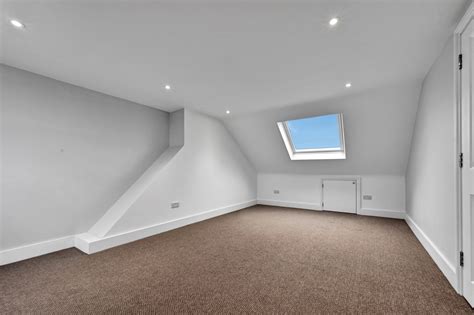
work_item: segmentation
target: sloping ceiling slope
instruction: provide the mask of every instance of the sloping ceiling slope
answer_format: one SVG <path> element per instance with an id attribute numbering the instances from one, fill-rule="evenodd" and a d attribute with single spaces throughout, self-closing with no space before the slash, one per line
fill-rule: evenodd
<path id="1" fill-rule="evenodd" d="M 185 107 L 201 111 L 214 116 L 224 116 L 228 108 L 232 114 L 242 114 L 339 96 L 345 93 L 344 83 L 352 80 L 354 93 L 407 80 L 421 80 L 435 59 L 468 0 L 256 0 L 252 1 L 232 0 L 169 0 L 163 1 L 135 0 L 131 1 L 89 0 L 0 0 L 3 5 L 0 22 L 2 63 L 142 104 L 170 111 Z M 27 26 L 24 30 L 15 29 L 8 23 L 11 18 L 19 19 Z M 340 23 L 334 28 L 329 27 L 328 20 L 335 16 L 340 17 Z M 165 84 L 171 84 L 171 90 L 164 90 Z"/>
<path id="2" fill-rule="evenodd" d="M 260 173 L 291 173 L 337 175 L 370 174 L 385 174 L 404 175 L 408 160 L 411 138 L 421 86 L 421 81 L 391 86 L 348 95 L 336 98 L 264 111 L 254 114 L 225 119 L 225 123 L 240 144 L 244 151 Z M 331 113 L 343 113 L 347 155 L 347 160 L 309 161 L 291 161 L 289 157 L 276 124 L 279 121 Z"/>

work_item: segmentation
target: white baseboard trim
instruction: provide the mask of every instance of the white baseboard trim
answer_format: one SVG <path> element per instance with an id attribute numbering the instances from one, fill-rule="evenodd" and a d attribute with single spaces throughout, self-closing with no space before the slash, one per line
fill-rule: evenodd
<path id="1" fill-rule="evenodd" d="M 362 208 L 360 209 L 359 209 L 357 214 L 367 216 L 372 216 L 390 218 L 401 219 L 405 219 L 405 215 L 406 215 L 405 211 L 386 210 L 384 209 L 363 208 Z"/>
<path id="2" fill-rule="evenodd" d="M 157 234 L 198 222 L 249 207 L 257 204 L 256 199 L 245 202 L 228 206 L 207 211 L 166 222 L 138 229 L 115 235 L 99 238 L 87 233 L 63 237 L 46 241 L 5 250 L 0 251 L 0 266 L 66 249 L 75 247 L 85 253 L 90 254 L 131 242 Z"/>
<path id="3" fill-rule="evenodd" d="M 294 208 L 310 210 L 321 210 L 321 205 L 319 204 L 303 202 L 285 201 L 275 200 L 261 199 L 257 199 L 257 204 L 261 205 L 265 205 L 283 207 Z"/>
<path id="4" fill-rule="evenodd" d="M 88 233 L 85 233 L 81 234 L 77 234 L 74 239 L 74 246 L 81 251 L 85 253 L 88 253 L 89 251 L 89 241 L 97 239 L 96 237 L 92 237 L 92 235 Z"/>
<path id="5" fill-rule="evenodd" d="M 405 220 L 415 235 L 428 253 L 437 265 L 453 287 L 456 291 L 458 287 L 458 281 L 455 266 L 449 262 L 447 258 L 444 255 L 437 247 L 421 229 L 413 220 L 413 219 L 406 215 Z"/>
<path id="6" fill-rule="evenodd" d="M 59 238 L 36 243 L 0 251 L 0 266 L 35 257 L 66 249 L 69 248 L 74 247 L 74 236 L 68 236 Z"/>
<path id="7" fill-rule="evenodd" d="M 75 241 L 75 246 L 80 250 L 88 254 L 91 254 L 148 237 L 168 231 L 215 217 L 249 207 L 257 204 L 257 200 L 251 200 L 245 202 L 211 210 L 169 221 L 141 228 L 114 235 L 107 236 L 100 238 L 88 233 L 77 235 Z"/>

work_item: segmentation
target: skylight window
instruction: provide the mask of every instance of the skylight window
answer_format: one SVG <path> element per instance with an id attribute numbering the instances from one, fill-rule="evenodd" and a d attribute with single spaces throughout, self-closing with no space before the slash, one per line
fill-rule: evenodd
<path id="1" fill-rule="evenodd" d="M 328 115 L 318 116 L 280 122 L 277 123 L 289 155 L 291 160 L 313 160 L 336 159 L 346 159 L 342 114 L 332 114 Z"/>

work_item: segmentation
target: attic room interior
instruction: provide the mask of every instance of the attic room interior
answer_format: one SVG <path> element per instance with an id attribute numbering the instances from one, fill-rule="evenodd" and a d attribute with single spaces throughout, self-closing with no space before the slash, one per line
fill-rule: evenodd
<path id="1" fill-rule="evenodd" d="M 252 0 L 119 0 L 0 0 L 0 131 L 0 314 L 200 313 L 305 313 L 424 313 L 451 314 L 474 313 L 474 163 L 473 144 L 474 4 L 469 0 Z"/>

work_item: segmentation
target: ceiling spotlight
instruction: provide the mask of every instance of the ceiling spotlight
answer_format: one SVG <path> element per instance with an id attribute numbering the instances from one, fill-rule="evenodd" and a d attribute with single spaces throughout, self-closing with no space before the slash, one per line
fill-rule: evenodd
<path id="1" fill-rule="evenodd" d="M 350 83 L 346 83 L 345 86 L 347 88 L 349 88 L 353 85 Z"/>
<path id="2" fill-rule="evenodd" d="M 165 85 L 165 89 L 168 90 L 172 89 L 171 88 L 170 85 Z"/>
<path id="3" fill-rule="evenodd" d="M 330 19 L 329 24 L 331 26 L 335 26 L 339 21 L 339 19 L 334 17 L 335 18 Z"/>
<path id="4" fill-rule="evenodd" d="M 17 28 L 25 28 L 25 25 L 17 20 L 10 20 L 10 23 Z"/>
<path id="5" fill-rule="evenodd" d="M 230 114 L 230 110 L 226 110 L 226 114 Z"/>

